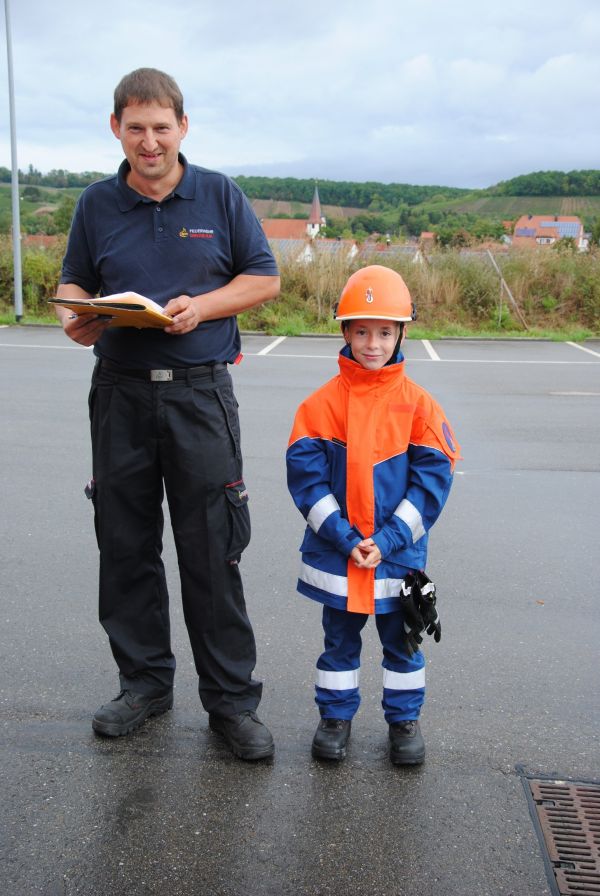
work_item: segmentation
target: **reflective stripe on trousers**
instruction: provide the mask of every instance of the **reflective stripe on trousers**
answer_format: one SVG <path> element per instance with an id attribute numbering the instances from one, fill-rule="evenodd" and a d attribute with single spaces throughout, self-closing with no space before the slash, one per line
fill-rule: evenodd
<path id="1" fill-rule="evenodd" d="M 359 678 L 362 641 L 361 632 L 370 616 L 363 614 L 350 613 L 325 606 L 322 619 L 325 636 L 325 649 L 317 661 L 316 694 L 315 699 L 322 717 L 352 719 L 360 704 Z M 375 620 L 383 650 L 383 694 L 382 703 L 387 723 L 418 717 L 425 697 L 425 659 L 420 651 L 411 658 L 406 648 L 402 615 L 399 610 L 391 613 L 375 615 Z"/>

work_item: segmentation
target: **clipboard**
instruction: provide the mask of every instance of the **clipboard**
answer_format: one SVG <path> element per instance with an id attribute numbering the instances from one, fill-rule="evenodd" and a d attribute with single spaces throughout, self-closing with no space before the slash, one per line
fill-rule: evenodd
<path id="1" fill-rule="evenodd" d="M 85 314 L 90 313 L 111 317 L 109 326 L 125 326 L 141 328 L 163 328 L 172 324 L 172 318 L 164 313 L 163 308 L 154 301 L 134 292 L 127 292 L 99 298 L 82 299 L 68 298 L 52 298 L 48 303 L 68 308 L 77 314 Z"/>

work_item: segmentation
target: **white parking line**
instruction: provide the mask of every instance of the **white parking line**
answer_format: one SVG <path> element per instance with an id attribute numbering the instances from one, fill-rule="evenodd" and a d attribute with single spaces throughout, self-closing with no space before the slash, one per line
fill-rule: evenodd
<path id="1" fill-rule="evenodd" d="M 581 349 L 593 356 L 588 360 L 537 360 L 522 358 L 447 358 L 440 357 L 427 340 L 420 340 L 426 349 L 428 357 L 410 357 L 406 359 L 410 365 L 435 362 L 445 364 L 489 364 L 548 366 L 599 366 L 593 359 L 600 359 L 600 353 L 580 346 L 575 343 L 565 343 Z M 257 352 L 244 351 L 244 358 L 271 356 L 270 358 L 281 360 L 292 359 L 325 360 L 337 360 L 338 356 L 337 350 L 331 354 L 317 354 L 299 353 L 271 354 L 276 347 L 289 338 L 282 336 L 275 339 L 261 350 Z M 92 347 L 82 346 L 68 341 L 63 345 L 24 343 L 0 342 L 0 348 L 29 349 L 69 351 L 76 350 L 91 351 Z"/>
<path id="2" fill-rule="evenodd" d="M 492 364 L 550 366 L 587 366 L 592 367 L 596 366 L 593 361 L 583 360 L 579 361 L 575 360 L 568 361 L 564 360 L 540 360 L 484 358 L 437 358 L 441 364 Z M 274 359 L 283 360 L 290 359 L 337 360 L 338 352 L 334 355 L 286 353 L 279 355 L 275 354 L 270 357 Z M 431 363 L 433 359 L 427 358 L 406 357 L 407 364 Z M 245 350 L 243 358 L 249 358 L 264 354 L 264 352 L 251 353 Z"/>
<path id="3" fill-rule="evenodd" d="M 63 350 L 71 351 L 72 350 L 83 350 L 87 351 L 91 350 L 94 346 L 88 346 L 65 344 L 67 345 L 35 344 L 24 344 L 14 343 L 0 343 L 0 347 L 29 349 L 30 348 L 40 349 Z"/>
<path id="4" fill-rule="evenodd" d="M 283 342 L 287 337 L 285 336 L 281 336 L 276 339 L 271 343 L 257 353 L 259 355 L 266 355 Z"/>
<path id="5" fill-rule="evenodd" d="M 586 352 L 600 358 L 600 353 L 580 345 L 574 342 L 568 341 L 566 344 L 585 352 Z"/>
<path id="6" fill-rule="evenodd" d="M 432 346 L 429 340 L 423 338 L 422 343 L 430 358 L 435 361 L 440 361 L 440 357 Z"/>

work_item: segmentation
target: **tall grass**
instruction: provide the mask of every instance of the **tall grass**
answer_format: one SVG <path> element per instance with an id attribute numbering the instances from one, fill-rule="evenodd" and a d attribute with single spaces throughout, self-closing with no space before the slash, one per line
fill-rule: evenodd
<path id="1" fill-rule="evenodd" d="M 53 318 L 53 312 L 47 301 L 55 296 L 59 280 L 62 259 L 66 245 L 66 236 L 62 236 L 49 248 L 24 249 L 21 254 L 22 270 L 23 303 L 24 317 Z M 0 234 L 0 312 L 8 313 L 14 302 L 14 278 L 12 238 Z"/>
<path id="2" fill-rule="evenodd" d="M 501 288 L 499 278 L 486 254 L 462 254 L 457 251 L 436 251 L 420 262 L 409 255 L 386 257 L 385 263 L 400 272 L 409 287 L 418 312 L 417 327 L 438 335 L 524 333 L 578 333 L 582 336 L 600 335 L 600 249 L 580 253 L 547 247 L 537 250 L 514 250 L 495 257 L 517 305 L 519 314 Z M 277 258 L 282 278 L 282 292 L 278 300 L 240 314 L 240 327 L 279 335 L 336 332 L 338 328 L 333 318 L 333 310 L 348 276 L 359 267 L 371 263 L 381 263 L 381 256 L 359 256 L 350 264 L 341 253 L 333 255 L 317 252 L 314 262 L 304 263 L 281 256 Z M 29 249 L 23 252 L 24 320 L 53 316 L 46 302 L 55 294 L 65 245 L 64 239 L 50 249 Z M 0 312 L 9 317 L 13 302 L 12 248 L 10 237 L 0 237 Z"/>
<path id="3" fill-rule="evenodd" d="M 263 330 L 278 335 L 296 335 L 304 332 L 323 333 L 332 332 L 333 308 L 350 273 L 349 265 L 341 254 L 329 255 L 317 253 L 313 262 L 305 263 L 283 256 L 276 251 L 275 253 L 282 280 L 281 296 L 276 301 L 249 311 L 240 316 L 240 325 L 246 329 Z"/>

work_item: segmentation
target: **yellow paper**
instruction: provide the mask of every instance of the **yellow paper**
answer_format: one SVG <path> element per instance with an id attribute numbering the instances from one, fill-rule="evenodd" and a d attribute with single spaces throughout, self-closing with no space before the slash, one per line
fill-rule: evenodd
<path id="1" fill-rule="evenodd" d="M 50 304 L 67 307 L 77 314 L 84 314 L 91 313 L 111 317 L 110 326 L 130 326 L 140 328 L 152 327 L 157 328 L 163 328 L 172 323 L 172 318 L 165 314 L 163 308 L 154 301 L 134 292 L 127 292 L 99 298 L 82 299 L 56 298 L 49 301 Z"/>

